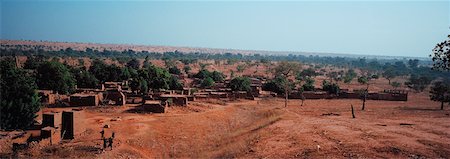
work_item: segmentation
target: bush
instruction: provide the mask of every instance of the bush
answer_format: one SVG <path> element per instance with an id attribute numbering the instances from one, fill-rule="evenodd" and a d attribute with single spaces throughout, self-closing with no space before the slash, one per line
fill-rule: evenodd
<path id="1" fill-rule="evenodd" d="M 309 78 L 306 78 L 305 84 L 302 85 L 302 90 L 305 91 L 313 91 L 315 90 L 314 83 L 315 83 L 314 79 L 307 77 Z"/>
<path id="2" fill-rule="evenodd" d="M 340 92 L 340 88 L 339 87 L 336 83 L 332 83 L 326 80 L 323 81 L 322 89 L 325 91 L 326 91 L 331 94 L 338 94 Z"/>

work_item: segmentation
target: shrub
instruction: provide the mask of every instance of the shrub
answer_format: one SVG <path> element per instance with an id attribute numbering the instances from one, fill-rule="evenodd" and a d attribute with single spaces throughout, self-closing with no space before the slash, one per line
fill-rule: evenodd
<path id="1" fill-rule="evenodd" d="M 340 90 L 339 86 L 335 83 L 332 83 L 326 80 L 324 80 L 322 85 L 322 89 L 325 91 L 326 91 L 331 94 L 338 94 Z"/>

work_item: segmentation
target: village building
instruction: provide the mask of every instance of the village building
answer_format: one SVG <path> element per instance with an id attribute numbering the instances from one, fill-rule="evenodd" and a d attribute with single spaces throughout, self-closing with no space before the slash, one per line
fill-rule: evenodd
<path id="1" fill-rule="evenodd" d="M 61 134 L 61 138 L 64 139 L 73 139 L 78 135 L 85 131 L 85 124 L 84 119 L 85 121 L 85 116 L 83 110 L 80 110 L 74 109 L 70 111 L 63 111 L 62 114 Z"/>
<path id="2" fill-rule="evenodd" d="M 145 100 L 142 105 L 142 109 L 147 112 L 158 113 L 165 113 L 165 108 L 167 107 L 167 103 L 159 100 Z"/>
<path id="3" fill-rule="evenodd" d="M 111 89 L 104 92 L 104 98 L 103 96 L 105 103 L 107 103 L 109 105 L 115 105 L 122 106 L 126 104 L 126 96 L 122 92 L 117 89 Z"/>
<path id="4" fill-rule="evenodd" d="M 186 95 L 167 94 L 163 94 L 158 98 L 161 99 L 163 101 L 168 102 L 169 106 L 187 106 L 188 104 L 188 96 Z"/>
<path id="5" fill-rule="evenodd" d="M 101 93 L 88 93 L 90 94 L 84 93 L 77 93 L 70 96 L 70 102 L 69 100 L 70 106 L 98 106 L 100 102 L 103 97 Z"/>

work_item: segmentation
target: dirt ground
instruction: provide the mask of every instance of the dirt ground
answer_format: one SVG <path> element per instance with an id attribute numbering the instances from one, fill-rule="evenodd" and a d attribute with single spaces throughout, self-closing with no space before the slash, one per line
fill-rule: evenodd
<path id="1" fill-rule="evenodd" d="M 283 99 L 275 98 L 254 101 L 250 100 L 234 101 L 213 101 L 191 102 L 188 107 L 171 107 L 166 114 L 144 114 L 131 111 L 137 105 L 129 105 L 121 107 L 86 108 L 86 131 L 75 139 L 71 141 L 65 141 L 56 145 L 35 147 L 20 153 L 20 157 L 59 158 L 164 158 L 313 158 L 323 158 L 327 157 L 342 158 L 448 158 L 450 154 L 450 111 L 448 107 L 444 110 L 439 110 L 439 103 L 429 101 L 427 94 L 410 94 L 408 102 L 368 100 L 365 111 L 360 110 L 361 100 L 306 100 L 304 106 L 300 106 L 300 100 L 290 100 L 288 107 L 284 108 Z M 111 131 L 116 133 L 113 150 L 101 151 L 102 143 L 99 133 L 105 124 L 111 127 L 105 129 L 107 137 L 111 136 Z M 352 118 L 350 104 L 355 107 L 356 119 Z M 47 108 L 42 111 L 61 111 L 63 108 Z"/>

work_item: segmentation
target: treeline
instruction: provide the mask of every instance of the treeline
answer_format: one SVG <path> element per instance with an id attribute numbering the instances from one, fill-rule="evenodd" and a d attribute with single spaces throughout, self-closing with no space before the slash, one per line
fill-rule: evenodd
<path id="1" fill-rule="evenodd" d="M 82 51 L 71 49 L 73 48 L 62 49 L 58 51 L 51 51 L 45 50 L 38 46 L 34 46 L 36 49 L 24 49 L 26 48 L 17 46 L 2 46 L 0 50 L 0 56 L 18 56 L 16 55 L 28 56 L 32 55 L 35 56 L 39 55 L 49 57 L 87 57 L 96 58 L 103 57 L 117 59 L 147 58 L 156 59 L 174 59 L 178 60 L 183 59 L 198 59 L 205 60 L 209 59 L 224 60 L 260 60 L 261 62 L 274 61 L 296 61 L 308 64 L 313 64 L 330 65 L 342 67 L 348 67 L 361 68 L 363 67 L 380 68 L 379 66 L 385 63 L 394 63 L 397 61 L 407 62 L 407 59 L 374 59 L 343 57 L 319 56 L 308 55 L 310 56 L 290 54 L 286 56 L 282 55 L 273 55 L 251 54 L 252 55 L 225 53 L 221 54 L 201 53 L 197 52 L 193 53 L 185 53 L 177 51 L 171 52 L 160 53 L 144 51 L 124 50 L 125 51 L 103 50 L 99 50 L 88 48 Z M 431 62 L 420 61 L 420 65 L 431 65 Z"/>

